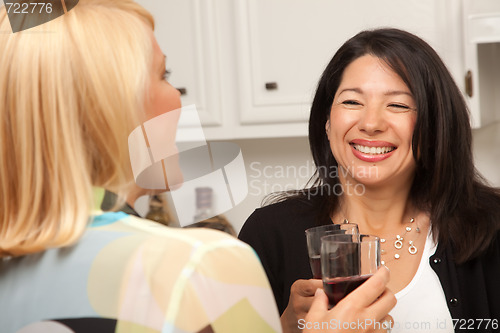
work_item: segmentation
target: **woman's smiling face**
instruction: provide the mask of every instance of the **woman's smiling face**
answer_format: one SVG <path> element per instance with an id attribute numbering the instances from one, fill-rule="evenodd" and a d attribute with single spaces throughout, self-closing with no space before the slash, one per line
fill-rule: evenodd
<path id="1" fill-rule="evenodd" d="M 326 130 L 332 152 L 339 165 L 339 177 L 344 181 L 350 179 L 368 186 L 386 185 L 394 181 L 411 183 L 415 170 L 415 162 L 412 149 L 412 137 L 416 119 L 416 104 L 409 89 L 403 81 L 383 60 L 371 55 L 364 55 L 351 63 L 344 71 L 341 82 L 334 97 Z"/>

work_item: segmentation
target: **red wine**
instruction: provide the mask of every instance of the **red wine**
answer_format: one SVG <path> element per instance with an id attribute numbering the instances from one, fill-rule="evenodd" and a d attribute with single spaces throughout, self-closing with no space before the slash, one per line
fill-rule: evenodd
<path id="1" fill-rule="evenodd" d="M 366 274 L 366 275 L 347 277 L 340 277 L 331 279 L 323 283 L 325 292 L 329 299 L 330 306 L 334 306 L 341 300 L 351 292 L 367 280 L 373 274 Z"/>
<path id="2" fill-rule="evenodd" d="M 314 280 L 315 279 L 320 279 L 322 278 L 321 267 L 321 259 L 319 255 L 317 256 L 315 256 L 309 259 L 312 272 Z"/>

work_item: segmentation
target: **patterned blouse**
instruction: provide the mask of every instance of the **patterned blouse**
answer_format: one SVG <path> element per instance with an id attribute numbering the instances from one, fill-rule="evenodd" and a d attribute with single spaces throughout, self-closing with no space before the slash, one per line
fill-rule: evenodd
<path id="1" fill-rule="evenodd" d="M 2 333 L 20 332 L 24 333 L 37 332 L 65 333 L 76 332 L 177 332 L 229 333 L 242 332 L 282 332 L 277 309 L 269 283 L 258 258 L 250 247 L 225 233 L 206 229 L 174 229 L 118 212 L 98 215 L 79 242 L 71 247 L 47 250 L 40 253 L 18 258 L 0 260 L 0 329 Z"/>

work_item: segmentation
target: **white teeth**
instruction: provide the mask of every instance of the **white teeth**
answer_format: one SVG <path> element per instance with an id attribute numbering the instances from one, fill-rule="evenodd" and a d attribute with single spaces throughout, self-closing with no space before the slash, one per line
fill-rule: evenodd
<path id="1" fill-rule="evenodd" d="M 384 154 L 389 152 L 395 149 L 395 147 L 371 147 L 355 144 L 354 147 L 357 150 L 363 153 L 368 154 L 376 155 L 379 154 Z"/>

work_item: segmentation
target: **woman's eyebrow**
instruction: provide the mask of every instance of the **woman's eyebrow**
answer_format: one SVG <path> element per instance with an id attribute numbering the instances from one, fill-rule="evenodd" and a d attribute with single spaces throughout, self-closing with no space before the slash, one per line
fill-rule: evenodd
<path id="1" fill-rule="evenodd" d="M 358 88 L 347 88 L 340 91 L 339 95 L 340 95 L 345 92 L 350 92 L 348 91 L 354 92 L 359 94 L 363 94 L 363 93 L 362 89 Z"/>
<path id="2" fill-rule="evenodd" d="M 393 91 L 388 91 L 383 94 L 386 96 L 404 95 L 407 95 L 413 98 L 413 96 L 410 92 L 402 90 L 395 90 Z"/>
<path id="3" fill-rule="evenodd" d="M 384 96 L 389 96 L 406 95 L 412 98 L 413 98 L 413 96 L 410 92 L 403 90 L 391 90 L 384 92 Z M 347 92 L 354 92 L 359 94 L 363 94 L 364 93 L 362 89 L 360 88 L 344 88 L 346 89 L 341 90 L 339 94 L 338 93 L 339 97 L 342 93 Z"/>

